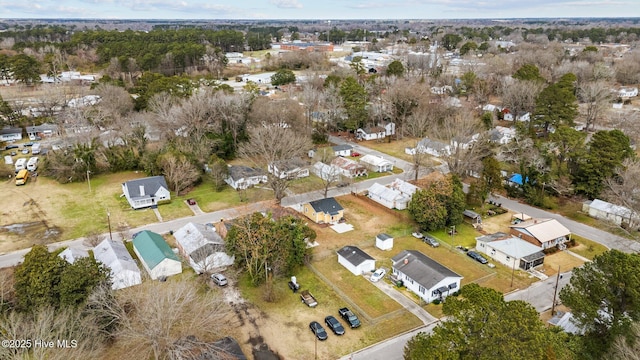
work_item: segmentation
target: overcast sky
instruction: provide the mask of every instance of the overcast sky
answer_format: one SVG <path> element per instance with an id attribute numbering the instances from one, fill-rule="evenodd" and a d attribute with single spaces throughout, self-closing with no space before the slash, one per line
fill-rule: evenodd
<path id="1" fill-rule="evenodd" d="M 101 18 L 124 19 L 321 19 L 444 19 L 469 18 L 601 17 L 640 17 L 640 0 L 439 0 L 0 0 L 0 18 Z"/>

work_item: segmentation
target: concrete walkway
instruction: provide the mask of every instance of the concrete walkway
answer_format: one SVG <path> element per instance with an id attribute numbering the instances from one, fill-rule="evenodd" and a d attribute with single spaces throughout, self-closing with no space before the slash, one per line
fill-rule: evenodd
<path id="1" fill-rule="evenodd" d="M 404 295 L 398 291 L 390 284 L 384 281 L 379 281 L 373 283 L 376 287 L 382 291 L 420 319 L 425 325 L 429 325 L 439 320 L 433 316 L 412 300 L 408 298 Z"/>

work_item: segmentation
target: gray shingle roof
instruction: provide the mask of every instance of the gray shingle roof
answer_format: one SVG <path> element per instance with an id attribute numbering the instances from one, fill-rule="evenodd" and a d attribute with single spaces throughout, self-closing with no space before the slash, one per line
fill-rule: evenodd
<path id="1" fill-rule="evenodd" d="M 354 148 L 350 145 L 345 144 L 343 145 L 337 145 L 332 147 L 333 150 L 335 151 L 339 151 L 350 150 Z"/>
<path id="2" fill-rule="evenodd" d="M 153 196 L 162 187 L 168 190 L 168 187 L 164 177 L 162 176 L 154 176 L 152 177 L 142 178 L 125 182 L 125 185 L 129 194 L 129 197 L 133 199 L 139 198 L 143 198 Z M 144 186 L 144 196 L 140 192 L 140 186 Z"/>
<path id="3" fill-rule="evenodd" d="M 375 259 L 357 247 L 353 246 L 346 246 L 337 251 L 337 253 L 348 261 L 355 266 L 362 264 L 365 260 L 375 260 Z"/>
<path id="4" fill-rule="evenodd" d="M 333 198 L 326 198 L 318 200 L 308 203 L 311 205 L 315 212 L 319 213 L 332 214 L 336 214 L 344 208 Z"/>
<path id="5" fill-rule="evenodd" d="M 430 289 L 446 277 L 463 277 L 439 263 L 416 250 L 404 250 L 392 258 L 394 268 L 403 273 L 427 289 Z"/>
<path id="6" fill-rule="evenodd" d="M 249 167 L 240 165 L 236 166 L 230 166 L 228 170 L 229 170 L 229 174 L 231 178 L 235 181 L 245 178 L 264 175 L 264 172 L 262 170 Z"/>

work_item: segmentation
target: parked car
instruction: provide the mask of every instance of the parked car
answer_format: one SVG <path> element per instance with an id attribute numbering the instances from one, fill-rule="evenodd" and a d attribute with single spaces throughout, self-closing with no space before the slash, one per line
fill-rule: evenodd
<path id="1" fill-rule="evenodd" d="M 479 262 L 483 264 L 487 264 L 488 262 L 483 256 L 478 253 L 474 251 L 468 251 L 467 254 L 470 257 Z"/>
<path id="2" fill-rule="evenodd" d="M 425 236 L 422 233 L 418 232 L 414 232 L 413 231 L 412 236 L 418 239 L 421 239 Z"/>
<path id="3" fill-rule="evenodd" d="M 359 157 L 361 154 L 357 152 L 352 152 L 351 156 L 354 157 Z"/>
<path id="4" fill-rule="evenodd" d="M 310 307 L 316 307 L 318 303 L 314 296 L 311 294 L 309 290 L 302 290 L 300 294 L 301 299 L 303 303 Z"/>
<path id="5" fill-rule="evenodd" d="M 344 328 L 336 318 L 330 315 L 326 317 L 325 318 L 325 322 L 328 327 L 337 335 L 342 335 L 346 332 Z"/>
<path id="6" fill-rule="evenodd" d="M 382 268 L 378 268 L 371 276 L 370 279 L 372 282 L 376 282 L 383 278 L 386 274 L 386 270 Z"/>
<path id="7" fill-rule="evenodd" d="M 12 156 L 16 156 L 18 154 L 14 151 L 11 151 L 10 155 Z"/>
<path id="8" fill-rule="evenodd" d="M 211 275 L 211 278 L 215 284 L 216 283 L 219 286 L 226 286 L 228 283 L 228 281 L 226 277 L 222 274 L 217 273 Z"/>
<path id="9" fill-rule="evenodd" d="M 327 334 L 325 330 L 322 326 L 321 324 L 316 321 L 312 321 L 309 326 L 311 330 L 317 338 L 317 339 L 322 341 L 327 339 Z"/>
<path id="10" fill-rule="evenodd" d="M 351 311 L 347 308 L 345 307 L 340 309 L 339 308 L 339 313 L 342 318 L 348 323 L 351 328 L 356 328 L 360 326 L 361 325 L 360 321 L 356 315 Z"/>
<path id="11" fill-rule="evenodd" d="M 439 247 L 440 245 L 440 244 L 435 238 L 430 235 L 426 234 L 427 235 L 424 235 L 423 241 L 433 247 Z"/>
<path id="12" fill-rule="evenodd" d="M 5 150 L 14 149 L 16 149 L 20 147 L 17 145 L 13 145 L 13 144 L 11 145 L 6 145 Z"/>
<path id="13" fill-rule="evenodd" d="M 30 136 L 29 134 L 29 140 L 33 141 L 37 139 L 36 138 L 35 135 L 31 134 Z"/>
<path id="14" fill-rule="evenodd" d="M 29 154 L 29 148 L 23 148 L 21 152 L 23 154 Z"/>
<path id="15" fill-rule="evenodd" d="M 24 144 L 23 143 L 23 147 L 30 147 L 34 145 L 34 142 L 28 142 Z"/>

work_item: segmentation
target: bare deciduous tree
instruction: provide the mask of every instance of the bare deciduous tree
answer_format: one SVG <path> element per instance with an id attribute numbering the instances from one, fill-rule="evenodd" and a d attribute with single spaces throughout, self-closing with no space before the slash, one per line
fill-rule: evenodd
<path id="1" fill-rule="evenodd" d="M 160 164 L 166 177 L 170 185 L 176 193 L 176 195 L 180 195 L 181 192 L 196 182 L 200 176 L 200 171 L 185 155 L 176 155 L 172 153 L 168 153 L 163 155 L 160 160 Z"/>
<path id="2" fill-rule="evenodd" d="M 622 164 L 621 168 L 617 169 L 615 177 L 605 179 L 605 196 L 610 202 L 629 208 L 631 212 L 624 222 L 628 224 L 630 228 L 638 228 L 638 218 L 640 215 L 640 194 L 638 190 L 640 175 L 640 160 L 636 158 L 634 159 L 625 159 Z"/>
<path id="3" fill-rule="evenodd" d="M 451 172 L 461 177 L 465 176 L 470 172 L 479 173 L 482 167 L 480 161 L 482 157 L 486 155 L 486 147 L 482 146 L 487 142 L 480 138 L 481 124 L 479 120 L 469 111 L 461 110 L 441 123 L 438 129 L 438 137 L 445 142 L 450 143 L 450 152 L 441 157 L 447 164 Z"/>
<path id="4" fill-rule="evenodd" d="M 578 94 L 581 100 L 586 106 L 584 110 L 585 124 L 585 129 L 595 128 L 597 122 L 606 110 L 608 107 L 611 97 L 611 93 L 607 84 L 602 81 L 598 81 L 594 82 L 588 82 L 581 85 L 578 90 Z"/>
<path id="5" fill-rule="evenodd" d="M 181 340 L 193 335 L 202 339 L 211 340 L 223 337 L 223 330 L 233 325 L 232 314 L 219 292 L 209 290 L 200 291 L 191 283 L 184 280 L 172 280 L 166 282 L 148 281 L 136 287 L 124 290 L 118 294 L 117 301 L 109 301 L 107 292 L 89 299 L 96 307 L 96 313 L 104 319 L 110 319 L 118 324 L 115 334 L 117 344 L 127 348 L 139 358 L 148 358 L 161 359 L 181 348 Z"/>
<path id="6" fill-rule="evenodd" d="M 536 98 L 542 90 L 544 85 L 538 82 L 530 81 L 524 81 L 512 79 L 508 79 L 502 83 L 501 91 L 503 106 L 511 110 L 512 113 L 516 114 L 523 112 L 528 112 L 533 113 L 536 105 Z"/>

